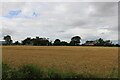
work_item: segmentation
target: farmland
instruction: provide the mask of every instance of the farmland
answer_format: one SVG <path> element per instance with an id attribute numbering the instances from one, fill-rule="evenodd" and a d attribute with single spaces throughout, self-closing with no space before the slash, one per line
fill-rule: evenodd
<path id="1" fill-rule="evenodd" d="M 43 68 L 44 69 L 51 67 L 54 67 L 60 70 L 65 71 L 72 71 L 78 73 L 88 73 L 98 75 L 102 75 L 103 77 L 112 73 L 110 72 L 113 72 L 113 68 L 115 70 L 114 73 L 117 74 L 118 64 L 118 48 L 116 47 L 99 47 L 77 46 L 2 46 L 2 55 L 3 63 L 5 63 L 9 64 L 13 67 L 15 67 L 24 64 L 36 64 Z"/>

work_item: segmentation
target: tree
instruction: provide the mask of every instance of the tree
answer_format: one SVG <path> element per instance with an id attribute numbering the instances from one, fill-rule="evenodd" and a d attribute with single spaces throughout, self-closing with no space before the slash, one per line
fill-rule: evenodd
<path id="1" fill-rule="evenodd" d="M 49 44 L 49 40 L 46 38 L 40 38 L 40 44 L 44 46 L 48 46 Z"/>
<path id="2" fill-rule="evenodd" d="M 16 41 L 12 44 L 16 45 L 20 45 L 20 42 L 18 41 Z"/>
<path id="3" fill-rule="evenodd" d="M 31 38 L 30 37 L 26 38 L 26 39 L 22 41 L 22 45 L 31 45 L 32 43 L 31 42 Z"/>
<path id="4" fill-rule="evenodd" d="M 11 45 L 12 43 L 12 41 L 11 36 L 7 35 L 8 36 L 4 36 L 4 39 L 7 45 Z"/>
<path id="5" fill-rule="evenodd" d="M 81 37 L 77 36 L 75 36 L 71 38 L 70 44 L 71 46 L 75 46 L 80 44 Z"/>
<path id="6" fill-rule="evenodd" d="M 52 46 L 53 45 L 51 40 L 50 42 L 49 40 L 49 44 L 47 45 Z"/>
<path id="7" fill-rule="evenodd" d="M 102 46 L 103 44 L 104 46 L 104 40 L 101 38 L 99 38 L 97 44 L 98 45 Z"/>
<path id="8" fill-rule="evenodd" d="M 63 41 L 59 44 L 62 46 L 67 46 L 69 44 L 67 42 Z"/>
<path id="9" fill-rule="evenodd" d="M 90 46 L 91 44 L 91 46 L 95 44 L 95 41 L 86 41 L 83 45 L 84 45 Z"/>
<path id="10" fill-rule="evenodd" d="M 105 42 L 104 40 L 104 44 L 105 46 L 109 46 L 113 45 L 111 41 L 110 40 L 106 40 Z"/>
<path id="11" fill-rule="evenodd" d="M 40 39 L 41 38 L 37 37 L 32 39 L 33 45 L 40 46 L 40 42 L 41 44 Z"/>
<path id="12" fill-rule="evenodd" d="M 45 46 L 49 45 L 49 40 L 48 39 L 50 38 L 41 38 L 38 37 L 34 38 L 30 41 L 32 41 L 33 45 L 40 46 Z"/>
<path id="13" fill-rule="evenodd" d="M 117 43 L 115 46 L 120 47 L 119 43 L 118 45 Z"/>
<path id="14" fill-rule="evenodd" d="M 53 44 L 53 45 L 60 46 L 61 41 L 58 39 L 56 39 Z"/>
<path id="15" fill-rule="evenodd" d="M 113 46 L 112 42 L 109 40 L 104 41 L 102 38 L 98 38 L 100 39 L 96 40 L 96 44 L 94 45 L 99 46 Z"/>

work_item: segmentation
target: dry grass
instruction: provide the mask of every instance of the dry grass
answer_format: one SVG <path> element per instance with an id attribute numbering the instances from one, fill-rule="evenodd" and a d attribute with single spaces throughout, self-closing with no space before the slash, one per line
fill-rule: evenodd
<path id="1" fill-rule="evenodd" d="M 60 47 L 54 46 L 2 46 L 3 54 L 3 62 L 11 65 L 12 66 L 17 66 L 23 64 L 37 64 L 44 68 L 47 68 L 53 66 L 61 70 L 65 70 L 72 71 L 80 73 L 84 73 L 86 72 L 92 74 L 101 74 L 103 75 L 110 74 L 113 68 L 116 68 L 117 70 L 118 64 L 118 48 L 116 47 L 92 47 L 70 46 L 58 46 Z"/>

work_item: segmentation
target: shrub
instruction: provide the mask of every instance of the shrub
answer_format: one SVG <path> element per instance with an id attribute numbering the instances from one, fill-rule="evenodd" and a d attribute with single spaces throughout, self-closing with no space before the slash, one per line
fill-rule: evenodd
<path id="1" fill-rule="evenodd" d="M 49 68 L 46 74 L 47 76 L 45 77 L 51 80 L 52 79 L 57 79 L 55 78 L 62 80 L 66 80 L 67 78 L 71 79 L 80 78 L 82 77 L 78 74 L 73 72 L 65 72 L 59 71 L 53 67 Z"/>
<path id="2" fill-rule="evenodd" d="M 117 68 L 113 67 L 115 68 L 112 68 L 110 74 L 109 73 L 108 78 L 118 78 L 119 76 L 118 77 L 118 72 Z"/>
<path id="3" fill-rule="evenodd" d="M 47 70 L 46 78 L 50 79 L 55 78 L 62 78 L 62 76 L 60 72 L 56 69 L 52 67 Z"/>
<path id="4" fill-rule="evenodd" d="M 6 80 L 10 78 L 11 78 L 11 69 L 9 65 L 7 64 L 2 64 L 2 79 L 4 80 L 5 79 Z"/>
<path id="5" fill-rule="evenodd" d="M 39 67 L 35 65 L 29 64 L 30 65 L 25 65 L 21 66 L 17 69 L 12 72 L 12 79 L 15 78 L 19 78 L 27 80 L 38 80 L 43 77 L 43 72 Z"/>
<path id="6" fill-rule="evenodd" d="M 79 74 L 72 72 L 65 72 L 59 71 L 53 67 L 52 67 L 48 69 L 46 69 L 47 71 L 40 70 L 42 69 L 36 65 L 29 64 L 27 65 L 23 65 L 16 68 L 9 68 L 11 67 L 7 64 L 2 64 L 2 69 L 3 67 L 2 72 L 2 80 L 18 80 L 16 79 L 23 80 L 52 80 L 56 79 L 59 80 L 57 79 L 61 80 L 65 80 L 69 78 L 71 80 L 86 78 L 100 78 L 101 75 L 92 75 L 89 73 L 85 73 Z M 109 75 L 105 78 L 117 78 L 117 75 L 116 68 L 113 68 L 112 73 L 111 71 L 110 75 Z"/>

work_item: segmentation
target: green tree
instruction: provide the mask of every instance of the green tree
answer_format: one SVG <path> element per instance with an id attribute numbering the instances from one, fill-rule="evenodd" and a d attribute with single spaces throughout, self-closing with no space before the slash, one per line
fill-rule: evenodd
<path id="1" fill-rule="evenodd" d="M 53 44 L 53 45 L 58 46 L 60 46 L 61 41 L 59 40 L 61 39 L 56 39 Z"/>
<path id="2" fill-rule="evenodd" d="M 18 41 L 16 41 L 12 44 L 16 45 L 20 45 L 20 42 Z"/>
<path id="3" fill-rule="evenodd" d="M 49 44 L 49 40 L 46 38 L 40 38 L 40 44 L 44 46 L 48 46 Z"/>
<path id="4" fill-rule="evenodd" d="M 49 41 L 48 38 L 43 38 L 35 37 L 37 38 L 33 38 L 32 41 L 33 45 L 40 46 L 45 46 L 49 45 Z"/>
<path id="5" fill-rule="evenodd" d="M 100 39 L 96 40 L 96 44 L 94 45 L 99 46 L 113 46 L 112 42 L 109 40 L 104 41 L 102 38 L 98 38 Z"/>
<path id="6" fill-rule="evenodd" d="M 32 43 L 31 42 L 31 38 L 30 37 L 26 38 L 26 39 L 22 41 L 22 45 L 31 45 Z"/>
<path id="7" fill-rule="evenodd" d="M 52 46 L 53 45 L 51 40 L 50 42 L 49 40 L 49 44 L 47 45 Z"/>
<path id="8" fill-rule="evenodd" d="M 71 38 L 70 45 L 75 46 L 80 44 L 81 37 L 77 36 L 75 36 Z"/>
<path id="9" fill-rule="evenodd" d="M 68 43 L 64 41 L 61 41 L 60 45 L 63 46 L 68 46 Z"/>
<path id="10" fill-rule="evenodd" d="M 12 40 L 10 35 L 6 35 L 8 36 L 4 36 L 4 39 L 7 45 L 11 45 L 12 44 Z"/>

